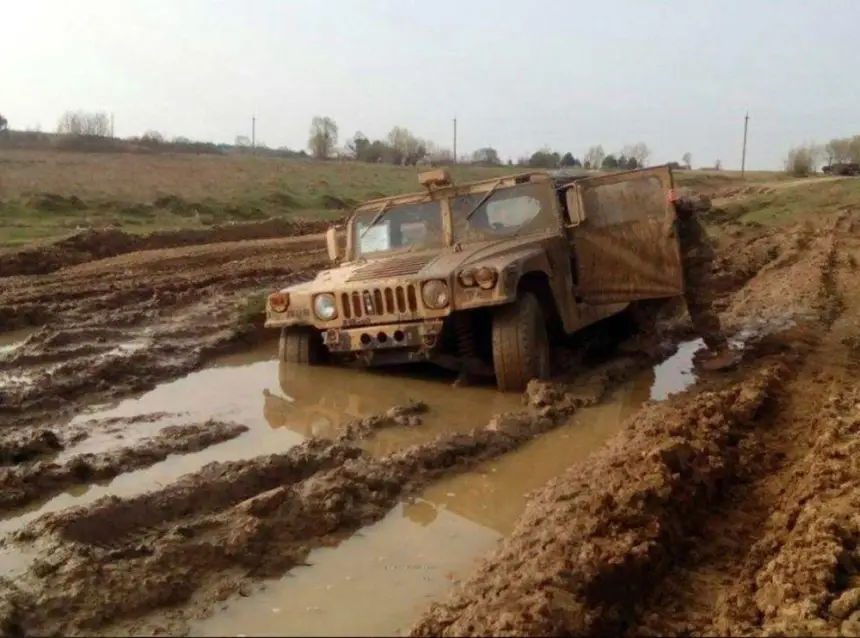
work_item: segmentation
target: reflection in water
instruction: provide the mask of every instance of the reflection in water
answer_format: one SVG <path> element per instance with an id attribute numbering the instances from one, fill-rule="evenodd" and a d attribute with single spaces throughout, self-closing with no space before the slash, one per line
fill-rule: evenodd
<path id="1" fill-rule="evenodd" d="M 700 338 L 680 344 L 676 353 L 654 368 L 655 380 L 651 388 L 650 399 L 658 401 L 663 400 L 674 394 L 684 390 L 695 382 L 694 365 L 694 357 L 697 351 L 705 345 Z"/>
<path id="2" fill-rule="evenodd" d="M 234 601 L 226 610 L 192 629 L 206 634 L 335 635 L 391 634 L 408 625 L 430 600 L 445 594 L 455 574 L 463 577 L 511 528 L 525 506 L 527 494 L 601 446 L 646 399 L 679 390 L 693 380 L 686 363 L 696 348 L 682 346 L 676 358 L 622 386 L 604 404 L 579 411 L 570 422 L 471 472 L 444 478 L 425 489 L 417 498 L 393 510 L 387 517 L 334 548 L 314 550 L 309 560 L 313 567 L 298 568 L 259 595 Z M 366 417 L 411 400 L 423 400 L 431 408 L 420 427 L 382 429 L 362 445 L 377 456 L 443 435 L 485 426 L 493 415 L 522 407 L 519 395 L 503 395 L 488 387 L 450 388 L 451 378 L 421 378 L 330 367 L 278 366 L 272 344 L 256 351 L 225 358 L 205 369 L 81 419 L 127 416 L 164 411 L 182 416 L 126 429 L 123 441 L 90 438 L 88 452 L 124 444 L 170 423 L 217 419 L 238 421 L 252 428 L 244 436 L 193 455 L 175 455 L 147 470 L 122 475 L 106 484 L 87 486 L 59 496 L 16 519 L 0 521 L 0 531 L 8 531 L 43 513 L 89 502 L 107 494 L 129 496 L 164 485 L 210 461 L 239 459 L 285 450 L 309 436 L 334 437 L 348 420 Z"/>
<path id="3" fill-rule="evenodd" d="M 581 410 L 565 425 L 530 442 L 518 450 L 479 466 L 476 470 L 440 479 L 376 524 L 366 528 L 337 547 L 315 550 L 308 561 L 312 566 L 291 571 L 290 575 L 270 585 L 264 593 L 232 602 L 227 609 L 191 629 L 204 635 L 246 634 L 263 635 L 393 635 L 406 628 L 430 601 L 446 594 L 455 579 L 467 576 L 480 558 L 495 547 L 502 536 L 508 534 L 525 507 L 528 494 L 602 446 L 648 398 L 656 375 L 651 369 L 614 392 L 604 404 Z M 386 387 L 381 380 L 370 388 Z M 379 395 L 368 391 L 368 401 Z M 455 391 L 447 394 L 453 402 Z M 349 405 L 345 392 L 341 397 Z"/>
<path id="4" fill-rule="evenodd" d="M 498 393 L 494 388 L 483 386 L 451 388 L 451 377 L 433 378 L 327 366 L 312 367 L 281 364 L 278 371 L 280 388 L 283 394 L 265 393 L 264 415 L 272 428 L 287 428 L 306 437 L 334 438 L 348 421 L 381 413 L 395 405 L 421 399 L 431 410 L 422 417 L 422 424 L 415 428 L 391 428 L 378 431 L 370 439 L 359 443 L 372 454 L 380 457 L 414 444 L 429 442 L 441 435 L 467 432 L 476 427 L 484 427 L 495 414 L 523 408 L 519 395 Z"/>
<path id="5" fill-rule="evenodd" d="M 625 421 L 647 401 L 654 378 L 654 372 L 650 370 L 615 391 L 604 403 L 578 411 L 567 423 L 528 442 L 518 449 L 483 464 L 476 471 L 441 478 L 421 492 L 420 498 L 437 506 L 504 534 L 508 534 L 526 506 L 528 493 L 541 487 L 551 479 L 603 446 L 609 438 L 620 431 Z"/>
<path id="6" fill-rule="evenodd" d="M 437 517 L 437 507 L 428 501 L 413 499 L 410 503 L 405 503 L 403 507 L 403 513 L 404 517 L 422 526 L 427 526 L 433 523 Z"/>
<path id="7" fill-rule="evenodd" d="M 223 611 L 192 626 L 191 635 L 223 636 L 239 634 L 269 636 L 351 636 L 396 635 L 411 623 L 430 601 L 443 596 L 452 585 L 453 579 L 465 577 L 476 565 L 476 561 L 500 540 L 499 534 L 441 510 L 431 525 L 414 524 L 406 515 L 404 507 L 397 507 L 379 522 L 364 529 L 335 548 L 314 550 L 307 559 L 309 566 L 293 569 L 288 576 L 269 585 L 266 590 L 252 596 L 235 600 Z"/>

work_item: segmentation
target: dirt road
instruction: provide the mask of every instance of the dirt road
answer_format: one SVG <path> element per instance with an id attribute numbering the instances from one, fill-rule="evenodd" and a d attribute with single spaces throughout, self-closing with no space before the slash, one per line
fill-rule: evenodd
<path id="1" fill-rule="evenodd" d="M 36 276 L 2 278 L 1 319 L 5 329 L 44 326 L 0 348 L 0 477 L 3 481 L 0 610 L 2 635 L 227 632 L 231 610 L 250 609 L 248 619 L 266 606 L 275 634 L 301 630 L 265 596 L 286 573 L 304 581 L 326 568 L 325 550 L 343 552 L 364 534 L 369 539 L 405 502 L 417 521 L 416 496 L 457 507 L 456 492 L 475 488 L 454 483 L 455 477 L 488 477 L 527 448 L 536 452 L 560 430 L 575 438 L 588 421 L 576 421 L 659 362 L 597 346 L 555 383 L 532 384 L 522 406 L 489 402 L 490 390 L 463 390 L 473 403 L 444 412 L 459 390 L 429 400 L 417 382 L 386 377 L 392 404 L 377 400 L 372 410 L 341 405 L 353 401 L 344 381 L 309 380 L 322 396 L 327 382 L 340 388 L 311 409 L 306 428 L 287 443 L 241 419 L 184 417 L 153 398 L 149 411 L 101 416 L 96 411 L 182 376 L 255 340 L 255 329 L 236 324 L 237 305 L 249 295 L 311 274 L 325 261 L 319 240 L 271 239 L 133 252 Z M 860 363 L 860 221 L 844 213 L 785 229 L 756 228 L 720 236 L 718 305 L 726 325 L 746 346 L 744 364 L 730 373 L 700 377 L 685 391 L 632 408 L 615 434 L 596 439 L 580 457 L 561 458 L 558 474 L 538 490 L 511 531 L 501 522 L 502 545 L 448 594 L 449 584 L 410 600 L 392 629 L 411 629 L 413 635 L 726 634 L 858 633 L 860 614 L 857 430 L 860 423 L 860 397 L 853 388 Z M 265 394 L 265 418 L 296 423 L 302 402 Z M 196 458 L 215 459 L 150 483 L 143 480 L 147 469 Z M 371 588 L 405 591 L 409 573 L 389 570 Z M 68 507 L 58 494 L 95 485 L 101 495 Z M 188 406 L 216 401 L 202 384 L 178 393 Z M 683 321 L 667 326 L 668 357 L 689 332 Z M 208 389 L 226 404 L 244 400 L 230 385 Z M 232 459 L 206 453 L 244 440 L 247 446 Z M 320 429 L 324 408 L 354 416 Z M 327 617 L 308 602 L 309 626 L 331 627 Z M 367 613 L 383 617 L 396 602 L 369 601 Z M 120 489 L 122 475 L 137 476 L 140 486 Z M 323 583 L 328 599 L 348 584 Z M 474 544 L 477 556 L 492 548 L 494 538 Z M 402 382 L 415 395 L 400 399 Z"/>

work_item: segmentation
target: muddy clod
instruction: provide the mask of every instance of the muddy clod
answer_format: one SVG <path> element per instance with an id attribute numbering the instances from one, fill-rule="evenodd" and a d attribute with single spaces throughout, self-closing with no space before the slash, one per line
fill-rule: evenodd
<path id="1" fill-rule="evenodd" d="M 146 439 L 131 447 L 126 447 L 96 455 L 86 454 L 75 456 L 63 464 L 43 462 L 25 467 L 0 469 L 0 480 L 4 487 L 0 494 L 0 511 L 23 506 L 37 499 L 52 496 L 74 485 L 112 478 L 122 473 L 148 467 L 164 459 L 171 454 L 186 454 L 196 452 L 215 444 L 235 438 L 249 429 L 244 425 L 209 421 L 204 423 L 165 427 L 156 437 Z"/>
<path id="2" fill-rule="evenodd" d="M 418 401 L 399 406 L 392 407 L 383 414 L 375 415 L 361 419 L 351 421 L 344 426 L 343 431 L 339 438 L 343 440 L 354 440 L 367 438 L 372 435 L 375 431 L 386 428 L 399 426 L 404 427 L 414 427 L 421 424 L 420 415 L 428 411 L 428 406 L 422 402 Z"/>
<path id="3" fill-rule="evenodd" d="M 12 466 L 27 462 L 42 457 L 49 456 L 61 451 L 64 447 L 56 433 L 50 430 L 40 430 L 33 432 L 24 430 L 24 432 L 6 432 L 0 440 L 0 466 Z"/>

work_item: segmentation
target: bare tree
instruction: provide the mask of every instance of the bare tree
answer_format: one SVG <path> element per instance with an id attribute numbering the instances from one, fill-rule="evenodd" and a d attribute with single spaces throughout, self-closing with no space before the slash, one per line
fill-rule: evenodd
<path id="1" fill-rule="evenodd" d="M 651 151 L 645 143 L 640 142 L 638 143 L 624 148 L 621 154 L 628 158 L 632 158 L 636 160 L 636 165 L 638 168 L 642 168 L 646 166 L 651 154 Z"/>
<path id="2" fill-rule="evenodd" d="M 682 160 L 686 168 L 689 170 L 692 168 L 692 156 L 690 152 L 685 152 L 683 156 L 682 155 Z"/>
<path id="3" fill-rule="evenodd" d="M 860 163 L 860 135 L 854 135 L 850 140 L 848 147 L 848 158 L 851 162 L 856 163 Z"/>
<path id="4" fill-rule="evenodd" d="M 235 137 L 234 146 L 241 148 L 247 148 L 251 146 L 251 141 L 249 137 L 245 135 L 240 135 Z"/>
<path id="5" fill-rule="evenodd" d="M 797 176 L 806 176 L 816 171 L 820 162 L 822 150 L 814 144 L 806 144 L 790 149 L 785 164 L 786 171 Z"/>
<path id="6" fill-rule="evenodd" d="M 596 146 L 593 146 L 588 149 L 583 157 L 583 161 L 591 168 L 600 168 L 606 156 L 606 154 L 601 144 Z"/>
<path id="7" fill-rule="evenodd" d="M 414 135 L 404 127 L 396 126 L 389 132 L 387 140 L 390 147 L 394 150 L 398 163 L 414 164 L 421 159 L 427 154 L 427 148 L 425 143 Z"/>
<path id="8" fill-rule="evenodd" d="M 331 156 L 337 144 L 338 136 L 338 126 L 332 118 L 328 117 L 315 116 L 312 120 L 308 145 L 313 157 L 317 159 L 326 159 Z"/>
<path id="9" fill-rule="evenodd" d="M 0 133 L 4 133 L 4 132 L 8 131 L 8 121 L 4 115 L 0 114 Z"/>
<path id="10" fill-rule="evenodd" d="M 58 123 L 57 130 L 58 134 L 66 135 L 92 137 L 109 137 L 111 132 L 110 119 L 106 113 L 102 112 L 88 112 L 80 110 L 78 111 L 68 111 L 63 114 Z"/>

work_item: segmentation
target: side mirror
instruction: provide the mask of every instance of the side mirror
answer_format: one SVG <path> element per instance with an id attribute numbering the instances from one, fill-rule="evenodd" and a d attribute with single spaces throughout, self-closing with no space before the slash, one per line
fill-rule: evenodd
<path id="1" fill-rule="evenodd" d="M 338 239 L 337 234 L 338 230 L 334 226 L 327 228 L 326 235 L 326 243 L 328 255 L 331 261 L 337 261 L 340 257 Z"/>
<path id="2" fill-rule="evenodd" d="M 570 220 L 566 227 L 574 227 L 579 225 L 583 222 L 585 217 L 581 208 L 580 199 L 578 189 L 576 186 L 571 186 L 565 190 L 565 197 Z"/>

